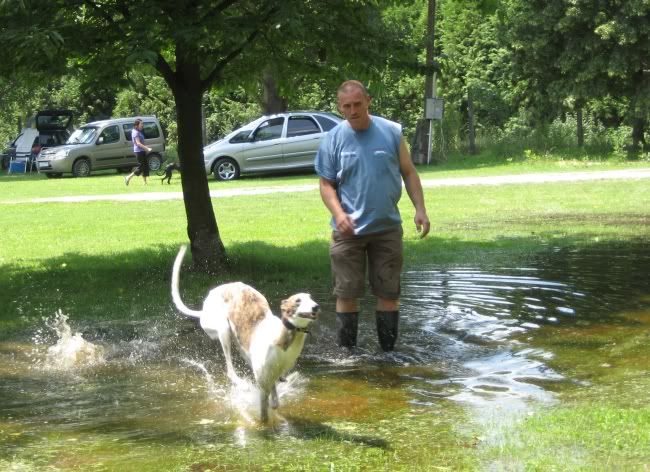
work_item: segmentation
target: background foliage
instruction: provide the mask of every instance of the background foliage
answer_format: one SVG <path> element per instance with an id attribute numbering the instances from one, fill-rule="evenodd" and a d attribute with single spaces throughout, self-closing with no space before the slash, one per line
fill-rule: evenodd
<path id="1" fill-rule="evenodd" d="M 468 150 L 469 100 L 473 103 L 472 117 L 478 148 L 506 153 L 578 147 L 578 129 L 583 128 L 585 150 L 591 153 L 604 153 L 647 158 L 646 128 L 650 113 L 650 4 L 642 0 L 617 1 L 555 0 L 547 3 L 516 0 L 437 0 L 435 53 L 439 67 L 436 93 L 445 99 L 445 118 L 434 127 L 435 152 L 443 156 Z M 273 78 L 274 91 L 289 109 L 312 109 L 335 111 L 335 85 L 352 75 L 366 81 L 373 96 L 373 112 L 401 122 L 408 139 L 413 139 L 417 120 L 423 116 L 424 78 L 424 42 L 427 18 L 427 0 L 412 0 L 401 2 L 371 2 L 380 14 L 366 25 L 368 37 L 374 37 L 373 24 L 381 27 L 386 44 L 358 44 L 350 54 L 344 40 L 356 34 L 354 18 L 343 21 L 318 2 L 307 3 L 299 21 L 280 24 L 263 38 L 261 47 L 243 56 L 229 76 L 223 78 L 219 87 L 208 90 L 203 97 L 206 142 L 213 141 L 261 114 L 266 100 L 263 74 L 247 74 L 247 64 L 258 62 L 266 55 L 266 76 Z M 0 54 L 4 64 L 0 69 L 0 143 L 8 142 L 39 108 L 69 108 L 75 112 L 75 125 L 103 117 L 154 114 L 161 119 L 172 147 L 177 139 L 176 112 L 173 97 L 166 83 L 150 66 L 135 64 L 127 74 L 117 77 L 85 70 L 79 61 L 52 61 L 49 78 L 12 73 L 11 61 L 17 53 L 7 49 Z M 49 44 L 54 51 L 58 38 L 29 30 L 18 39 L 29 44 Z M 3 17 L 14 2 L 3 1 Z M 391 44 L 379 57 L 372 50 Z M 330 8 L 350 8 L 343 0 Z M 282 37 L 307 38 L 289 43 Z M 12 33 L 8 30 L 0 33 L 0 41 Z M 323 28 L 331 21 L 335 28 Z"/>

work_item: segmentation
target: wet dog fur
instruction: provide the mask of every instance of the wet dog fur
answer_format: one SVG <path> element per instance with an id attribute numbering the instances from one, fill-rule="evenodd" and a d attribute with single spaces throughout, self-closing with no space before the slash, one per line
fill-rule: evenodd
<path id="1" fill-rule="evenodd" d="M 307 293 L 298 293 L 281 302 L 281 318 L 274 315 L 265 297 L 252 287 L 240 282 L 230 283 L 218 286 L 211 290 L 204 301 L 202 310 L 192 310 L 185 305 L 180 296 L 179 287 L 179 277 L 182 261 L 186 251 L 186 246 L 181 246 L 173 266 L 171 288 L 172 298 L 178 310 L 186 316 L 198 318 L 202 328 L 211 339 L 219 340 L 225 357 L 227 373 L 232 382 L 236 383 L 240 380 L 234 369 L 232 359 L 232 344 L 236 345 L 243 356 L 249 364 L 261 393 L 260 409 L 262 422 L 267 423 L 269 405 L 275 410 L 278 406 L 276 384 L 294 365 L 303 348 L 307 330 L 313 321 L 317 319 L 320 313 L 319 305 Z"/>

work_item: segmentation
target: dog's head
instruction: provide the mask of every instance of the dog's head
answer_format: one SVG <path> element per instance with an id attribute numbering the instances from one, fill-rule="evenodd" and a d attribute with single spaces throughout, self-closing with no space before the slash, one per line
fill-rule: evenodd
<path id="1" fill-rule="evenodd" d="M 320 313 L 320 306 L 306 293 L 298 293 L 281 302 L 281 309 L 282 319 L 287 321 L 297 328 L 302 329 L 308 328 L 310 324 L 318 318 Z"/>

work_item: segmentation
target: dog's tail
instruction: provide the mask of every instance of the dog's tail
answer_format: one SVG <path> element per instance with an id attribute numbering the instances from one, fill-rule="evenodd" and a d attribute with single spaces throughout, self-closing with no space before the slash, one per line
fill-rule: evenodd
<path id="1" fill-rule="evenodd" d="M 181 298 L 179 290 L 179 278 L 181 265 L 187 248 L 187 245 L 181 246 L 174 262 L 171 283 L 171 294 L 176 307 L 180 312 L 189 317 L 200 318 L 202 314 L 202 311 L 193 310 L 185 305 Z"/>

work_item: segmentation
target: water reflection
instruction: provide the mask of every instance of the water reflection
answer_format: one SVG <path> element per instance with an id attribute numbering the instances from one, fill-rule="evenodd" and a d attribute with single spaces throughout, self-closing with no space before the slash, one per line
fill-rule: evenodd
<path id="1" fill-rule="evenodd" d="M 307 346 L 314 361 L 326 351 L 331 372 L 364 372 L 364 366 L 382 364 L 395 366 L 411 383 L 405 386 L 412 394 L 414 404 L 431 405 L 443 398 L 474 406 L 485 412 L 488 406 L 503 410 L 521 411 L 531 402 L 554 402 L 553 392 L 565 383 L 574 384 L 580 382 L 553 370 L 546 363 L 555 356 L 551 346 L 530 348 L 526 342 L 538 329 L 576 325 L 582 327 L 595 323 L 623 323 L 619 315 L 623 310 L 644 307 L 644 298 L 650 291 L 650 283 L 645 275 L 650 264 L 650 252 L 621 248 L 603 248 L 596 250 L 557 250 L 531 260 L 523 267 L 496 266 L 439 268 L 425 267 L 405 272 L 403 280 L 399 352 L 387 355 L 378 352 L 372 317 L 368 315 L 361 323 L 360 348 L 354 356 L 341 359 L 324 345 Z M 413 375 L 407 367 L 414 365 L 431 367 L 428 372 L 422 369 Z M 364 312 L 372 313 L 372 299 L 365 299 Z M 333 331 L 326 332 L 332 343 Z"/>

